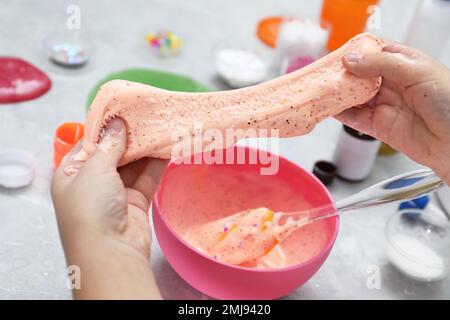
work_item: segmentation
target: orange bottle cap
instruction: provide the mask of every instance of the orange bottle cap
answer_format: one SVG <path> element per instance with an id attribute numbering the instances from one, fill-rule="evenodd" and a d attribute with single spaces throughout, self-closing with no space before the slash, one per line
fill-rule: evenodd
<path id="1" fill-rule="evenodd" d="M 55 132 L 54 145 L 54 164 L 57 168 L 66 154 L 70 152 L 70 151 L 84 135 L 84 124 L 80 123 L 68 122 L 69 123 L 64 123 L 57 128 Z"/>

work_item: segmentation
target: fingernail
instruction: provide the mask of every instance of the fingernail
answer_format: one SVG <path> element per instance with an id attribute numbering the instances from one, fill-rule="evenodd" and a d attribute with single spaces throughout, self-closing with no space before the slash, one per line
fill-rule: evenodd
<path id="1" fill-rule="evenodd" d="M 355 63 L 359 62 L 363 57 L 363 55 L 362 54 L 354 53 L 350 53 L 345 55 L 345 58 L 348 62 Z"/>
<path id="2" fill-rule="evenodd" d="M 123 124 L 122 120 L 118 118 L 115 118 L 110 121 L 109 122 L 106 127 L 106 132 L 110 131 L 111 132 L 117 132 L 117 133 L 121 132 L 123 128 Z"/>

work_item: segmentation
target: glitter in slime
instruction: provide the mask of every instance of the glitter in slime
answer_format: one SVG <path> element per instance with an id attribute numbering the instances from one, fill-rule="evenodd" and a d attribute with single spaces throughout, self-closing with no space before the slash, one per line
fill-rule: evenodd
<path id="1" fill-rule="evenodd" d="M 246 88 L 221 92 L 201 93 L 172 92 L 133 82 L 117 80 L 111 81 L 101 87 L 88 112 L 86 123 L 86 134 L 83 143 L 83 148 L 76 157 L 81 160 L 89 158 L 103 134 L 105 125 L 114 117 L 120 117 L 125 121 L 128 131 L 128 141 L 127 150 L 118 165 L 123 165 L 144 157 L 150 157 L 167 159 L 171 157 L 174 146 L 186 143 L 193 143 L 193 138 L 186 142 L 181 138 L 188 133 L 193 136 L 196 123 L 202 123 L 202 130 L 213 129 L 220 130 L 224 135 L 227 128 L 241 129 L 278 129 L 280 137 L 288 137 L 302 135 L 310 132 L 317 123 L 346 109 L 367 102 L 378 92 L 382 78 L 361 79 L 347 72 L 342 64 L 342 57 L 347 53 L 353 52 L 363 54 L 382 51 L 383 41 L 369 34 L 361 34 L 352 39 L 342 47 L 326 56 L 299 70 L 264 83 Z M 227 147 L 236 141 L 226 141 L 227 145 L 220 147 Z"/>
<path id="2" fill-rule="evenodd" d="M 275 210 L 288 212 L 297 210 L 308 209 L 314 207 L 305 199 L 298 195 L 298 185 L 291 181 L 287 181 L 278 175 L 266 176 L 261 176 L 257 168 L 251 165 L 231 166 L 216 164 L 200 166 L 193 165 L 183 169 L 182 174 L 174 172 L 167 176 L 165 184 L 171 184 L 171 192 L 161 201 L 165 207 L 165 217 L 167 224 L 187 242 L 193 247 L 219 261 L 251 268 L 281 268 L 295 265 L 308 260 L 320 253 L 329 241 L 329 235 L 327 221 L 313 222 L 293 231 L 286 239 L 267 252 L 261 258 L 243 261 L 237 256 L 224 262 L 218 255 L 211 254 L 209 244 L 217 244 L 217 235 L 223 231 L 223 226 L 216 223 L 220 219 L 232 220 L 235 212 L 240 212 L 247 208 L 262 208 L 254 211 L 264 220 L 270 217 L 269 211 L 261 207 L 269 207 Z M 241 241 L 243 247 L 250 245 L 255 242 Z M 253 222 L 249 220 L 250 228 L 254 227 Z M 231 224 L 228 231 L 233 232 Z M 216 229 L 207 228 L 208 224 Z"/>
<path id="3" fill-rule="evenodd" d="M 271 209 L 264 208 L 249 209 L 233 215 L 192 228 L 185 237 L 185 240 L 189 242 L 200 250 L 220 261 L 237 265 L 247 264 L 262 258 L 274 249 L 279 250 L 277 246 L 285 240 L 297 229 L 307 224 L 308 220 L 308 216 L 302 216 L 294 220 L 292 217 L 284 219 L 282 211 L 274 213 Z M 280 221 L 285 219 L 284 224 Z"/>

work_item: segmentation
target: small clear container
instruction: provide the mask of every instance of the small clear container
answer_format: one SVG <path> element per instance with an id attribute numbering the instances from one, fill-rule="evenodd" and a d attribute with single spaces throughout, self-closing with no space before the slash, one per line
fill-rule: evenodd
<path id="1" fill-rule="evenodd" d="M 223 40 L 216 45 L 213 50 L 214 63 L 216 71 L 220 78 L 233 88 L 241 88 L 257 84 L 267 80 L 270 76 L 270 63 L 262 50 L 256 46 L 252 46 L 251 44 L 233 40 Z"/>
<path id="2" fill-rule="evenodd" d="M 433 204 L 429 204 L 424 210 L 412 209 L 406 209 L 396 212 L 387 222 L 385 230 L 385 245 L 386 253 L 391 263 L 400 271 L 405 275 L 417 281 L 429 282 L 442 280 L 448 276 L 449 269 L 450 227 L 450 222 L 442 211 Z"/>
<path id="3" fill-rule="evenodd" d="M 87 63 L 93 54 L 94 46 L 92 42 L 78 31 L 68 31 L 62 33 L 51 35 L 45 39 L 44 44 L 45 53 L 47 54 L 51 61 L 58 65 L 69 68 L 76 68 L 81 67 Z"/>

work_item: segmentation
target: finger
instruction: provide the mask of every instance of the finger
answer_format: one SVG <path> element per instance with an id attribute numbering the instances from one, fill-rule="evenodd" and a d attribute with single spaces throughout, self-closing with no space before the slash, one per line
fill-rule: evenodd
<path id="1" fill-rule="evenodd" d="M 167 165 L 168 160 L 154 159 L 148 159 L 148 162 L 144 169 L 135 182 L 133 188 L 141 192 L 146 198 L 150 202 L 153 196 L 155 190 L 158 185 L 162 175 Z"/>
<path id="2" fill-rule="evenodd" d="M 404 55 L 412 59 L 417 59 L 426 57 L 426 55 L 422 52 L 418 50 L 401 44 L 394 41 L 385 42 L 385 46 L 382 51 L 393 53 L 399 53 Z"/>
<path id="3" fill-rule="evenodd" d="M 375 107 L 372 118 L 372 136 L 382 141 L 391 145 L 396 144 L 398 130 L 408 130 L 409 124 L 407 120 L 404 124 L 403 122 L 405 118 L 408 113 L 407 109 L 385 104 L 380 104 Z M 403 120 L 397 121 L 400 114 Z M 403 126 L 398 126 L 401 122 Z"/>
<path id="4" fill-rule="evenodd" d="M 149 158 L 142 158 L 138 160 L 128 164 L 119 168 L 118 171 L 123 182 L 126 188 L 127 187 L 132 187 L 139 176 L 146 166 L 149 160 Z"/>
<path id="5" fill-rule="evenodd" d="M 63 158 L 60 164 L 59 168 L 68 164 L 75 162 L 74 158 L 73 157 L 81 150 L 82 146 L 83 139 L 80 139 L 75 145 Z"/>
<path id="6" fill-rule="evenodd" d="M 83 163 L 74 159 L 74 155 L 75 155 L 81 150 L 82 146 L 82 140 L 80 140 L 70 151 L 69 153 L 65 155 L 57 169 L 55 170 L 53 178 L 53 184 L 57 187 L 74 177 L 74 175 L 70 173 L 74 170 L 79 170 Z"/>
<path id="7" fill-rule="evenodd" d="M 346 110 L 342 112 L 335 116 L 336 119 L 346 125 L 356 130 L 364 133 L 369 135 L 373 135 L 373 131 L 372 124 L 373 117 L 374 107 L 366 106 L 359 107 L 354 107 Z"/>
<path id="8" fill-rule="evenodd" d="M 94 166 L 112 168 L 116 169 L 118 164 L 126 150 L 126 135 L 125 124 L 122 119 L 118 118 L 113 118 L 108 124 L 105 129 L 105 134 L 98 145 L 91 159 L 86 162 L 89 167 Z"/>
<path id="9" fill-rule="evenodd" d="M 399 106 L 404 105 L 403 100 L 401 93 L 396 89 L 386 85 L 382 85 L 380 89 L 374 100 L 375 100 L 375 105 L 379 105 L 383 104 Z"/>
<path id="10" fill-rule="evenodd" d="M 126 188 L 127 196 L 127 201 L 128 205 L 131 205 L 137 207 L 143 211 L 147 215 L 150 204 L 147 198 L 140 192 L 134 189 Z"/>
<path id="11" fill-rule="evenodd" d="M 393 52 L 383 51 L 376 53 L 368 54 L 364 55 L 352 53 L 345 55 L 342 61 L 347 70 L 357 76 L 363 78 L 370 78 L 380 76 L 389 81 L 405 87 L 415 83 L 426 75 L 426 70 L 421 62 L 424 59 L 414 58 L 401 52 Z"/>
<path id="12" fill-rule="evenodd" d="M 402 132 L 407 130 L 411 121 L 410 117 L 412 113 L 406 109 L 386 104 L 380 104 L 374 107 L 353 108 L 346 110 L 334 117 L 346 125 L 380 140 L 393 146 L 397 146 Z"/>

